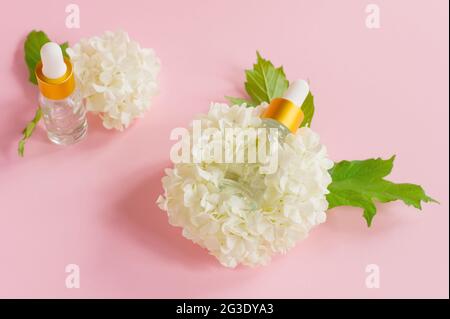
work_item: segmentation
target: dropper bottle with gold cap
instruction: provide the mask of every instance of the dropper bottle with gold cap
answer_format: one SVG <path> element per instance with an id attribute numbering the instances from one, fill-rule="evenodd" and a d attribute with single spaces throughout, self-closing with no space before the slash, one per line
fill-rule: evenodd
<path id="1" fill-rule="evenodd" d="M 282 140 L 290 133 L 295 133 L 304 119 L 304 115 L 301 109 L 301 107 L 308 95 L 309 91 L 309 84 L 304 80 L 297 80 L 292 83 L 282 97 L 273 99 L 261 116 L 265 127 L 270 128 L 278 128 L 278 137 Z"/>
<path id="2" fill-rule="evenodd" d="M 66 145 L 75 143 L 83 138 L 87 132 L 86 110 L 85 103 L 80 93 L 76 88 L 72 64 L 68 58 L 64 58 L 60 46 L 52 42 L 48 42 L 42 46 L 40 52 L 41 56 L 41 60 L 37 65 L 35 71 L 39 89 L 39 104 L 41 108 L 48 136 L 51 141 L 60 145 Z"/>
<path id="3" fill-rule="evenodd" d="M 301 108 L 309 93 L 309 86 L 307 82 L 303 80 L 297 80 L 292 83 L 282 97 L 274 98 L 262 114 L 263 126 L 272 132 L 274 128 L 277 134 L 273 135 L 267 132 L 268 142 L 273 144 L 276 149 L 279 144 L 283 142 L 288 134 L 295 134 L 304 118 L 304 114 Z M 226 174 L 220 183 L 221 190 L 226 193 L 235 195 L 245 200 L 251 209 L 257 209 L 261 200 L 261 192 L 250 187 L 230 174 Z"/>

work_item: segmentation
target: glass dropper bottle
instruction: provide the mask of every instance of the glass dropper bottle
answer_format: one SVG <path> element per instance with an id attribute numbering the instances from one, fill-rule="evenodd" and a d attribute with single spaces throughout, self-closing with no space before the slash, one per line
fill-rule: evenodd
<path id="1" fill-rule="evenodd" d="M 41 60 L 37 65 L 35 71 L 39 89 L 39 104 L 41 108 L 48 137 L 53 143 L 61 145 L 66 145 L 78 142 L 86 135 L 87 131 L 86 109 L 84 100 L 76 87 L 72 64 L 68 58 L 64 58 L 60 46 L 52 42 L 48 42 L 42 46 L 40 52 L 41 56 Z"/>
<path id="2" fill-rule="evenodd" d="M 268 134 L 268 139 L 269 143 L 273 143 L 278 147 L 279 143 L 283 143 L 287 135 L 291 133 L 294 135 L 304 118 L 304 114 L 301 108 L 309 93 L 309 86 L 307 82 L 303 80 L 297 80 L 292 83 L 282 97 L 274 98 L 261 116 L 264 128 L 273 129 L 277 129 L 277 135 Z M 236 195 L 244 199 L 252 210 L 258 207 L 260 192 L 255 192 L 245 183 L 240 180 L 226 175 L 223 179 L 220 184 L 222 191 L 229 194 Z M 244 163 L 240 165 L 248 165 Z"/>

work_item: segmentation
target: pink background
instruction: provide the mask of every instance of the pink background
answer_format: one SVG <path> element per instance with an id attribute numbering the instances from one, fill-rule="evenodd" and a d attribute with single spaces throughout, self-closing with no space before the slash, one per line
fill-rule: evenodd
<path id="1" fill-rule="evenodd" d="M 0 297 L 294 297 L 449 297 L 449 291 L 449 186 L 448 11 L 448 1 L 373 1 L 381 8 L 381 29 L 367 29 L 365 7 L 371 1 L 166 1 L 75 1 L 81 10 L 81 29 L 65 28 L 65 7 L 70 1 L 13 1 L 4 4 L 1 12 L 0 93 Z M 252 67 L 257 49 L 277 65 L 284 64 L 288 78 L 309 78 L 315 95 L 317 112 L 313 124 L 335 160 L 397 155 L 392 180 L 422 184 L 430 195 L 440 200 L 440 205 L 426 204 L 422 213 L 400 203 L 382 205 L 371 229 L 367 228 L 358 208 L 341 208 L 330 211 L 328 221 L 314 230 L 308 239 L 284 256 L 277 256 L 268 267 L 225 269 L 204 250 L 183 238 L 179 229 L 171 227 L 154 202 L 162 190 L 160 182 L 164 168 L 169 166 L 170 132 L 172 128 L 187 125 L 196 113 L 207 111 L 210 101 L 223 101 L 223 95 L 243 95 L 244 68 Z M 89 117 L 89 135 L 82 143 L 66 148 L 51 145 L 41 127 L 27 145 L 25 159 L 18 158 L 16 150 L 21 130 L 35 112 L 37 88 L 27 82 L 27 71 L 23 59 L 23 40 L 33 28 L 44 29 L 54 41 L 74 43 L 82 37 L 97 35 L 106 30 L 124 29 L 145 47 L 153 47 L 164 63 L 160 79 L 161 91 L 147 115 L 124 132 L 106 131 L 96 117 Z M 65 288 L 65 266 L 72 262 L 81 267 L 81 289 Z M 365 285 L 365 266 L 372 263 L 380 265 L 381 288 L 368 290 Z"/>

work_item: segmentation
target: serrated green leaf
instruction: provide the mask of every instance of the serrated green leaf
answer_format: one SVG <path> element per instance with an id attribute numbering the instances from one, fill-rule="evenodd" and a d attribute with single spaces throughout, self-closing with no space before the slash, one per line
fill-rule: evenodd
<path id="1" fill-rule="evenodd" d="M 269 103 L 274 98 L 282 96 L 288 87 L 289 83 L 282 67 L 275 68 L 271 62 L 262 58 L 258 51 L 257 54 L 257 63 L 253 65 L 253 70 L 245 70 L 246 76 L 245 89 L 256 105 L 266 102 Z"/>
<path id="2" fill-rule="evenodd" d="M 397 200 L 403 201 L 406 205 L 410 205 L 421 210 L 421 202 L 437 202 L 426 194 L 421 186 L 413 184 L 397 184 L 384 179 L 392 171 L 395 155 L 388 160 L 384 160 L 380 158 L 357 161 L 342 161 L 336 164 L 330 171 L 332 182 L 328 188 L 330 192 L 327 196 L 327 200 L 329 204 L 329 209 L 339 206 L 348 206 L 361 207 L 364 211 L 363 215 L 368 225 L 371 225 L 373 218 L 376 214 L 376 209 L 375 202 L 379 202 L 384 203 Z"/>
<path id="3" fill-rule="evenodd" d="M 27 65 L 29 73 L 29 81 L 33 83 L 33 84 L 37 84 L 35 73 L 35 69 L 37 64 L 40 60 L 40 48 L 46 43 L 51 41 L 46 34 L 42 31 L 32 30 L 28 35 L 24 44 L 25 61 Z M 66 50 L 68 47 L 68 42 L 64 42 L 66 43 L 61 44 L 61 48 L 65 56 L 67 56 Z"/>
<path id="4" fill-rule="evenodd" d="M 361 180 L 370 181 L 374 179 L 380 179 L 388 175 L 392 170 L 395 156 L 393 156 L 387 160 L 384 160 L 380 158 L 363 160 L 346 161 L 346 160 L 340 162 L 334 165 L 334 167 L 329 171 L 333 178 L 333 182 L 339 182 L 351 180 Z"/>
<path id="5" fill-rule="evenodd" d="M 329 188 L 330 192 L 327 196 L 327 200 L 329 204 L 329 209 L 340 206 L 350 206 L 363 208 L 363 217 L 365 218 L 368 225 L 370 227 L 372 220 L 376 213 L 376 207 L 374 203 L 371 199 L 357 191 L 345 189 L 330 190 L 331 184 Z"/>
<path id="6" fill-rule="evenodd" d="M 253 102 L 248 100 L 244 98 L 233 97 L 229 96 L 225 96 L 226 99 L 233 105 L 241 105 L 245 103 L 247 107 L 253 107 L 255 106 Z"/>
<path id="7" fill-rule="evenodd" d="M 304 114 L 304 118 L 300 126 L 300 127 L 304 127 L 305 126 L 310 127 L 315 110 L 314 101 L 314 96 L 309 92 L 301 108 Z"/>

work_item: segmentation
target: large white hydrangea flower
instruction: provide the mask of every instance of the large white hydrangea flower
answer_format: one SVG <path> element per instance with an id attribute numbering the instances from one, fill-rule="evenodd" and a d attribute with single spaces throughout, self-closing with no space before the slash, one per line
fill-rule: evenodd
<path id="1" fill-rule="evenodd" d="M 319 136 L 309 128 L 300 128 L 296 134 L 289 134 L 278 151 L 278 166 L 275 173 L 266 175 L 259 171 L 260 163 L 248 164 L 235 164 L 217 163 L 207 158 L 198 164 L 182 163 L 174 164 L 174 169 L 167 169 L 162 181 L 165 195 L 159 197 L 157 202 L 161 208 L 167 212 L 170 224 L 183 228 L 183 235 L 194 242 L 207 249 L 225 266 L 234 267 L 240 264 L 253 266 L 266 264 L 274 253 L 283 253 L 293 247 L 297 241 L 305 238 L 313 227 L 325 221 L 328 204 L 325 197 L 331 178 L 328 171 L 334 163 L 327 158 L 326 148 L 319 143 Z M 200 116 L 202 128 L 216 128 L 223 132 L 228 127 L 240 127 L 243 131 L 263 126 L 260 115 L 266 105 L 250 108 L 236 105 L 231 107 L 225 104 L 212 104 L 207 115 Z M 214 139 L 200 135 L 197 139 L 203 139 L 206 149 L 216 143 Z M 233 151 L 240 146 L 235 143 Z M 193 147 L 192 152 L 198 151 Z M 191 126 L 190 133 L 193 138 Z"/>
<path id="2" fill-rule="evenodd" d="M 126 32 L 107 32 L 103 35 L 84 39 L 67 50 L 73 64 L 78 86 L 87 101 L 87 110 L 98 113 L 102 117 L 104 126 L 109 129 L 114 128 L 120 130 L 127 127 L 137 117 L 141 117 L 149 107 L 152 97 L 157 93 L 158 87 L 156 80 L 160 69 L 160 61 L 152 49 L 141 48 L 137 42 L 131 40 Z"/>

